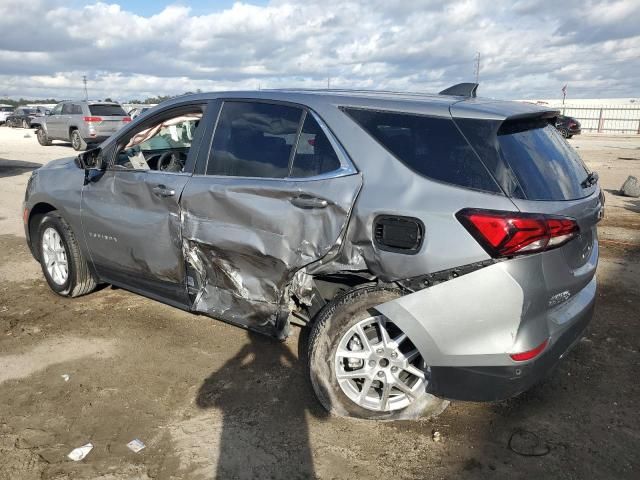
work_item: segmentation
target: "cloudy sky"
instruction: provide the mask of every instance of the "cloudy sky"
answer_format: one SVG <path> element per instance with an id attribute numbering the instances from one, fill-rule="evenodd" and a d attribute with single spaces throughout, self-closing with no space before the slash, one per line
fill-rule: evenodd
<path id="1" fill-rule="evenodd" d="M 563 84 L 568 84 L 569 98 L 639 97 L 640 89 L 640 0 L 607 1 L 577 0 L 532 1 L 470 0 L 466 1 L 392 0 L 353 2 L 346 0 L 282 0 L 235 2 L 231 0 L 180 2 L 143 0 L 97 3 L 75 0 L 0 0 L 0 97 L 81 98 L 83 74 L 88 76 L 91 98 L 111 97 L 123 101 L 162 94 L 178 94 L 186 91 L 296 87 L 325 88 L 329 76 L 331 87 L 436 91 L 456 82 L 473 80 L 475 52 L 481 52 L 480 94 L 501 98 L 559 98 Z"/>

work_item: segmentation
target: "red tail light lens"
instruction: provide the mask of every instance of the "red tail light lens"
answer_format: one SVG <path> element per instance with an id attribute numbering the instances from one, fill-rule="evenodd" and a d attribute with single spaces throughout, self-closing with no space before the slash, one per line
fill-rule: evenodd
<path id="1" fill-rule="evenodd" d="M 91 123 L 95 123 L 102 122 L 102 118 L 101 117 L 93 116 L 86 116 L 82 119 L 86 122 Z"/>
<path id="2" fill-rule="evenodd" d="M 465 209 L 456 214 L 457 218 L 492 257 L 505 257 L 538 252 L 561 246 L 576 236 L 579 231 L 578 223 L 572 218 L 546 215 L 473 209 Z"/>
<path id="3" fill-rule="evenodd" d="M 122 121 L 124 122 L 122 123 L 128 123 L 132 121 L 131 117 L 126 116 L 128 117 L 123 117 Z"/>
<path id="4" fill-rule="evenodd" d="M 530 360 L 536 357 L 541 353 L 542 353 L 548 344 L 549 340 L 545 339 L 540 345 L 531 350 L 519 353 L 510 354 L 510 357 L 515 361 L 525 361 Z"/>

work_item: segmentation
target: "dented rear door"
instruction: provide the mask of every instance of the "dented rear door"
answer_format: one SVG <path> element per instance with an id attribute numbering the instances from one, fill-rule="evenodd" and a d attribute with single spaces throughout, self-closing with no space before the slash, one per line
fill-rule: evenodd
<path id="1" fill-rule="evenodd" d="M 332 136 L 330 141 L 320 128 L 321 120 L 301 107 L 283 106 L 248 105 L 241 102 L 225 102 L 220 113 L 206 167 L 202 175 L 194 175 L 185 188 L 181 199 L 183 247 L 187 268 L 187 280 L 194 310 L 269 334 L 280 335 L 290 309 L 289 284 L 297 271 L 323 258 L 340 242 L 362 182 L 360 174 L 346 164 L 346 156 Z M 320 173 L 319 162 L 330 166 L 334 170 Z M 295 158 L 300 168 L 293 168 Z"/>

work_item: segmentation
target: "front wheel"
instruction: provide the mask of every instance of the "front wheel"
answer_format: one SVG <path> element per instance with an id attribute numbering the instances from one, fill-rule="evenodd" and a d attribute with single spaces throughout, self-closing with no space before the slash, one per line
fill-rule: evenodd
<path id="1" fill-rule="evenodd" d="M 427 414 L 440 413 L 448 403 L 425 392 L 430 378 L 430 369 L 411 340 L 400 328 L 374 310 L 375 306 L 397 298 L 401 295 L 398 290 L 375 287 L 367 287 L 354 290 L 330 302 L 319 314 L 310 334 L 308 360 L 309 375 L 315 392 L 322 405 L 331 413 L 343 416 L 374 419 L 390 419 L 413 418 Z"/>
<path id="2" fill-rule="evenodd" d="M 29 122 L 28 124 L 27 120 L 23 120 L 22 123 L 22 128 L 27 129 L 29 128 Z"/>
<path id="3" fill-rule="evenodd" d="M 71 133 L 71 142 L 73 149 L 77 151 L 86 150 L 87 146 L 86 142 L 84 140 L 79 133 L 78 130 L 73 130 Z"/>
<path id="4" fill-rule="evenodd" d="M 39 144 L 43 146 L 50 146 L 52 143 L 45 131 L 44 131 L 42 127 L 41 127 L 37 130 L 36 134 Z"/>
<path id="5" fill-rule="evenodd" d="M 38 227 L 36 240 L 39 260 L 46 280 L 52 290 L 61 296 L 76 297 L 89 293 L 94 290 L 97 285 L 97 280 L 81 251 L 71 228 L 64 218 L 54 211 L 47 214 L 41 221 Z"/>

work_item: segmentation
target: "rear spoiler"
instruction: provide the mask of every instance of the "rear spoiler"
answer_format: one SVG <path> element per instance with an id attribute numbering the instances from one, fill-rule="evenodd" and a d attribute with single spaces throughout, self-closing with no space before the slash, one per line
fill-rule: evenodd
<path id="1" fill-rule="evenodd" d="M 439 95 L 460 96 L 466 97 L 475 98 L 476 96 L 477 89 L 479 85 L 478 83 L 459 83 L 439 92 Z"/>
<path id="2" fill-rule="evenodd" d="M 561 112 L 557 110 L 542 110 L 537 112 L 530 112 L 509 116 L 502 122 L 498 130 L 497 135 L 502 135 L 515 133 L 543 126 L 548 123 L 553 125 L 555 124 L 555 120 Z"/>

